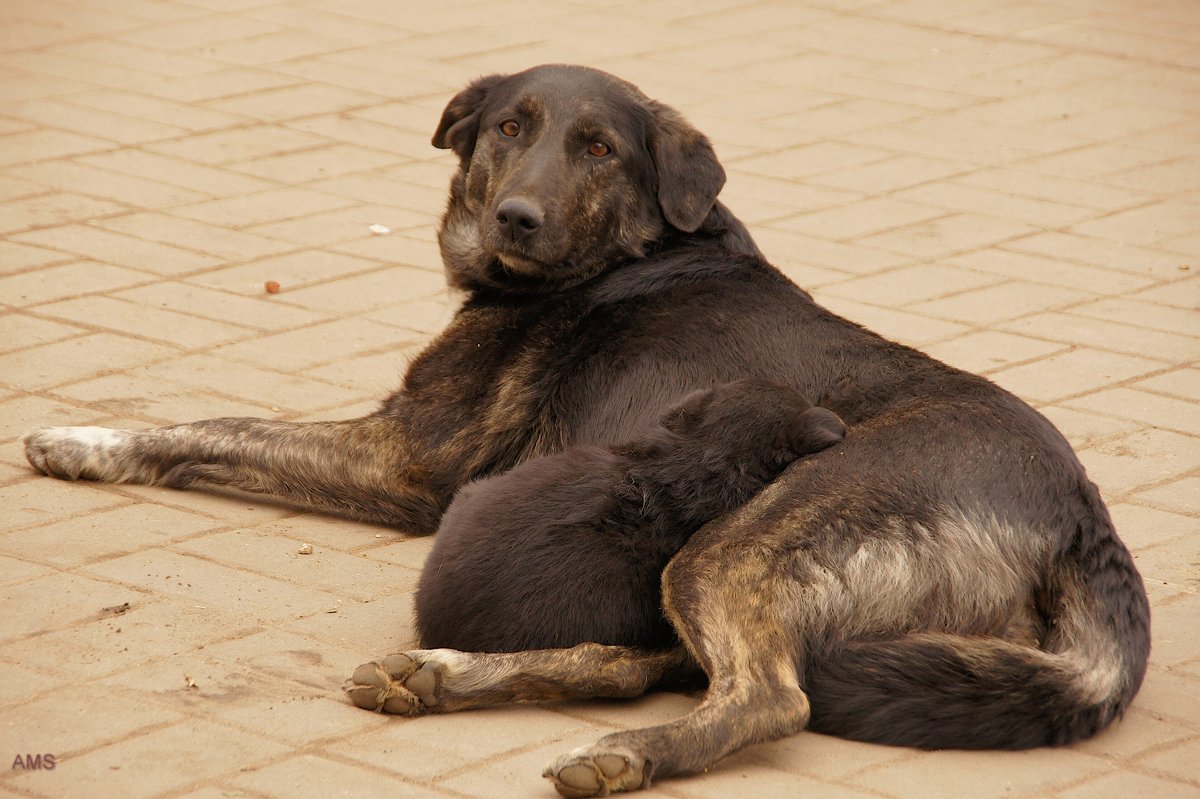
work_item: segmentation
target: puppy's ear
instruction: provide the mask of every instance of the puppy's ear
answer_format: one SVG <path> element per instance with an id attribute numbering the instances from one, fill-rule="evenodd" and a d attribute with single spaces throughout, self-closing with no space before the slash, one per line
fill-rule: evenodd
<path id="1" fill-rule="evenodd" d="M 506 78 L 502 75 L 492 75 L 477 79 L 452 98 L 444 110 L 432 140 L 433 146 L 442 149 L 452 149 L 464 161 L 472 156 L 479 125 L 479 115 L 490 91 Z"/>
<path id="2" fill-rule="evenodd" d="M 681 401 L 668 409 L 661 419 L 662 425 L 671 431 L 683 435 L 694 432 L 698 427 L 703 417 L 705 410 L 712 400 L 715 392 L 711 389 L 700 389 L 689 394 Z"/>
<path id="3" fill-rule="evenodd" d="M 658 199 L 665 218 L 671 225 L 685 232 L 693 232 L 699 228 L 713 207 L 726 179 L 726 175 L 708 139 L 684 120 L 678 112 L 651 99 L 648 103 L 653 115 L 654 123 L 648 136 L 650 149 L 658 175 Z"/>
<path id="4" fill-rule="evenodd" d="M 803 412 L 797 421 L 792 445 L 798 455 L 814 453 L 827 448 L 842 440 L 846 431 L 844 422 L 833 412 L 823 407 L 815 406 Z"/>

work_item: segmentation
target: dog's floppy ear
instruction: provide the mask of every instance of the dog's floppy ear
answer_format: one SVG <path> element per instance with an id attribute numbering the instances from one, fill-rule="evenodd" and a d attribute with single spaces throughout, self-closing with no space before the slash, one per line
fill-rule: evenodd
<path id="1" fill-rule="evenodd" d="M 491 90 L 505 79 L 505 75 L 493 75 L 478 78 L 452 98 L 444 110 L 432 140 L 433 146 L 442 149 L 452 149 L 463 160 L 469 159 L 472 155 L 479 125 L 479 114 Z"/>
<path id="2" fill-rule="evenodd" d="M 654 121 L 648 136 L 651 154 L 658 172 L 658 199 L 665 218 L 673 226 L 685 232 L 693 232 L 699 228 L 711 210 L 725 182 L 726 175 L 708 139 L 684 120 L 680 114 L 667 106 L 652 100 L 648 102 Z"/>
<path id="3" fill-rule="evenodd" d="M 667 410 L 661 419 L 662 425 L 671 431 L 682 435 L 686 435 L 696 430 L 703 417 L 704 411 L 711 402 L 715 392 L 711 389 L 700 389 L 689 394 L 678 403 Z"/>

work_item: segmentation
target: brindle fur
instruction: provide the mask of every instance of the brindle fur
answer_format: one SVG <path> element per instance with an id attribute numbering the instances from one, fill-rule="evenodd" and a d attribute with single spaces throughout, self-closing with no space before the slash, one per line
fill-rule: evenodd
<path id="1" fill-rule="evenodd" d="M 671 404 L 695 389 L 747 376 L 783 383 L 839 413 L 850 430 L 839 445 L 798 461 L 747 504 L 698 530 L 662 575 L 662 603 L 683 648 L 656 652 L 598 645 L 493 655 L 431 650 L 392 656 L 357 669 L 349 694 L 361 706 L 408 714 L 455 710 L 502 702 L 636 694 L 681 671 L 699 667 L 710 681 L 705 699 L 690 715 L 661 727 L 616 733 L 555 763 L 547 773 L 566 796 L 641 788 L 654 777 L 699 771 L 741 746 L 811 728 L 864 740 L 928 747 L 1026 747 L 1065 743 L 1095 734 L 1124 712 L 1143 679 L 1149 647 L 1149 610 L 1141 580 L 1098 495 L 1067 443 L 1045 419 L 1004 390 L 832 315 L 762 260 L 745 228 L 716 199 L 725 177 L 707 141 L 673 112 L 619 79 L 585 68 L 553 66 L 479 80 L 449 102 L 433 141 L 461 159 L 439 237 L 450 282 L 469 294 L 453 322 L 410 367 L 402 389 L 367 419 L 315 426 L 223 419 L 133 434 L 61 427 L 34 431 L 25 441 L 31 463 L 56 476 L 183 485 L 229 485 L 418 532 L 432 532 L 457 487 L 573 445 L 607 446 L 636 438 Z M 516 201 L 529 225 L 504 228 L 499 213 L 504 200 Z M 588 153 L 594 139 L 613 147 L 602 159 Z M 511 119 L 520 135 L 507 136 L 498 128 Z"/>

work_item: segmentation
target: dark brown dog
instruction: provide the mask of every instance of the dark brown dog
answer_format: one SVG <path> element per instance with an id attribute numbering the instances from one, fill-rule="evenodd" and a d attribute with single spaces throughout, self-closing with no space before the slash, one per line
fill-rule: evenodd
<path id="1" fill-rule="evenodd" d="M 748 376 L 785 384 L 841 414 L 851 430 L 842 444 L 799 461 L 748 504 L 697 531 L 662 576 L 663 606 L 683 647 L 663 651 L 585 644 L 568 649 L 489 654 L 426 649 L 360 666 L 352 678 L 356 699 L 374 690 L 374 707 L 411 714 L 449 711 L 503 702 L 638 694 L 676 670 L 699 666 L 710 679 L 706 698 L 690 715 L 657 728 L 619 732 L 559 760 L 546 772 L 564 794 L 578 796 L 639 788 L 656 776 L 698 772 L 738 748 L 809 727 L 858 739 L 927 747 L 1026 747 L 1065 743 L 1092 735 L 1124 712 L 1142 682 L 1149 648 L 1149 612 L 1142 582 L 1097 493 L 1066 441 L 1045 419 L 1006 391 L 834 317 L 762 260 L 745 230 L 716 199 L 725 177 L 707 141 L 673 112 L 616 78 L 585 68 L 553 66 L 479 80 L 449 102 L 433 141 L 461 158 L 440 236 L 449 281 L 469 292 L 452 325 L 411 365 L 402 389 L 366 419 L 312 425 L 233 418 L 138 432 L 59 427 L 35 431 L 26 438 L 27 457 L 40 470 L 62 477 L 233 486 L 417 532 L 432 532 L 458 486 L 574 445 L 609 445 L 639 437 L 670 404 L 697 388 Z"/>
<path id="2" fill-rule="evenodd" d="M 664 649 L 679 643 L 661 611 L 661 571 L 696 530 L 719 515 L 739 508 L 797 459 L 824 449 L 843 439 L 844 425 L 833 412 L 814 406 L 795 391 L 763 381 L 744 379 L 696 392 L 666 412 L 661 423 L 636 440 L 612 447 L 572 447 L 558 454 L 532 459 L 505 473 L 464 486 L 444 515 L 415 596 L 416 618 L 422 646 L 484 652 L 561 648 L 590 642 Z M 375 708 L 374 691 L 366 692 L 366 701 Z"/>

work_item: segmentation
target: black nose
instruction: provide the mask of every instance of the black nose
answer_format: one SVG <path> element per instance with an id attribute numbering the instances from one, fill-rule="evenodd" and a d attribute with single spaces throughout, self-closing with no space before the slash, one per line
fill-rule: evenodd
<path id="1" fill-rule="evenodd" d="M 535 232 L 542 224 L 544 217 L 542 210 L 529 201 L 521 199 L 506 199 L 500 203 L 497 209 L 496 218 L 500 229 L 503 235 L 515 242 L 525 239 Z"/>

